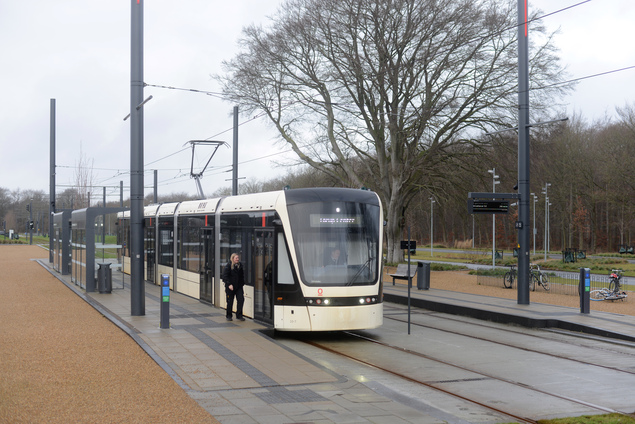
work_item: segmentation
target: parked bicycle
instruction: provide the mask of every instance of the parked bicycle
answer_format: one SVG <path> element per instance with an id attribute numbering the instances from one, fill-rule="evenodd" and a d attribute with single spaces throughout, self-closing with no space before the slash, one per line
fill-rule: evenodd
<path id="1" fill-rule="evenodd" d="M 514 281 L 517 277 L 517 273 L 516 266 L 514 265 L 510 265 L 510 271 L 507 272 L 504 277 L 504 287 L 507 288 L 512 288 Z"/>
<path id="2" fill-rule="evenodd" d="M 610 274 L 609 287 L 591 291 L 590 294 L 590 299 L 595 301 L 614 300 L 623 300 L 627 298 L 627 293 L 621 289 L 621 282 L 623 271 L 618 269 L 613 269 Z"/>
<path id="3" fill-rule="evenodd" d="M 530 291 L 535 291 L 536 285 L 542 286 L 545 291 L 550 291 L 550 284 L 548 280 L 547 274 L 541 270 L 539 265 L 530 264 L 530 283 L 529 285 Z"/>
<path id="4" fill-rule="evenodd" d="M 623 273 L 623 270 L 619 269 L 613 269 L 611 272 L 610 276 L 609 285 L 609 290 L 615 292 L 616 292 L 620 291 L 621 287 L 621 281 Z"/>
<path id="5" fill-rule="evenodd" d="M 542 271 L 538 265 L 530 264 L 529 277 L 529 290 L 534 292 L 537 285 L 541 286 L 544 290 L 548 291 L 550 290 L 550 286 L 547 275 L 546 273 Z M 510 270 L 505 274 L 503 282 L 505 288 L 512 288 L 515 281 L 517 277 L 517 272 L 516 265 L 510 265 Z"/>

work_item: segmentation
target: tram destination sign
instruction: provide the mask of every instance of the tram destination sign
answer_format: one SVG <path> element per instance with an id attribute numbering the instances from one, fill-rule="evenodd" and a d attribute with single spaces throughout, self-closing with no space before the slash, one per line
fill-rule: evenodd
<path id="1" fill-rule="evenodd" d="M 473 214 L 483 213 L 484 214 L 502 214 L 508 213 L 509 207 L 509 201 L 503 200 L 490 200 L 472 199 L 468 199 L 468 213 Z"/>

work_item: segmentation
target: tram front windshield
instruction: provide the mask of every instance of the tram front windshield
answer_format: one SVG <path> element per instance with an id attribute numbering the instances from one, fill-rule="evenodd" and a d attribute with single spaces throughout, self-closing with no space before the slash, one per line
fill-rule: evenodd
<path id="1" fill-rule="evenodd" d="M 378 258 L 379 246 L 379 206 L 370 204 L 347 202 L 316 202 L 290 205 L 288 209 L 291 223 L 300 273 L 300 277 L 305 284 L 311 286 L 348 286 L 371 285 L 376 284 L 379 266 Z"/>

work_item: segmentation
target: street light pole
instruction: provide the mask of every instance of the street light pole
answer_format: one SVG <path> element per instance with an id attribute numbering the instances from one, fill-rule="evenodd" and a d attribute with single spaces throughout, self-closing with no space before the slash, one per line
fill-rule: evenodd
<path id="1" fill-rule="evenodd" d="M 552 185 L 549 183 L 545 183 L 544 191 L 542 192 L 545 196 L 545 226 L 544 249 L 545 249 L 544 256 L 544 260 L 547 261 L 547 254 L 549 247 L 548 239 L 549 237 L 549 208 L 548 187 Z"/>
<path id="2" fill-rule="evenodd" d="M 433 205 L 435 202 L 436 201 L 432 198 L 434 197 L 430 197 L 431 211 L 431 215 L 430 234 L 430 250 L 431 258 L 433 255 Z"/>
<path id="3" fill-rule="evenodd" d="M 547 252 L 551 251 L 550 250 L 550 207 L 552 204 L 549 199 L 549 201 L 547 203 Z"/>
<path id="4" fill-rule="evenodd" d="M 496 268 L 495 267 L 495 214 L 492 214 L 492 225 L 493 229 L 492 234 L 492 269 Z M 495 186 L 501 182 L 497 180 L 499 177 L 495 172 L 495 168 L 492 169 L 487 171 L 487 172 L 492 174 L 493 182 L 493 191 L 491 192 L 495 193 Z"/>
<path id="5" fill-rule="evenodd" d="M 535 193 L 530 193 L 533 197 L 534 202 L 533 209 L 533 254 L 535 257 L 536 253 L 536 216 L 535 218 L 536 207 L 537 197 Z"/>

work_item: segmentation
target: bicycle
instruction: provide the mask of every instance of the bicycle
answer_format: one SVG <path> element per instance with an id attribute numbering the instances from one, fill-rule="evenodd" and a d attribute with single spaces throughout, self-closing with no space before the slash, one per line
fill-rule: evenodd
<path id="1" fill-rule="evenodd" d="M 609 289 L 610 291 L 617 292 L 621 289 L 621 281 L 623 273 L 623 270 L 619 269 L 613 269 L 610 274 Z"/>
<path id="2" fill-rule="evenodd" d="M 545 291 L 550 291 L 550 284 L 548 280 L 547 274 L 541 270 L 539 265 L 530 264 L 530 283 L 529 285 L 530 291 L 535 291 L 536 285 L 542 286 Z"/>
<path id="3" fill-rule="evenodd" d="M 510 271 L 509 271 L 505 274 L 503 282 L 505 288 L 512 288 L 515 279 L 516 279 L 517 275 L 516 266 L 514 265 L 510 265 Z"/>
<path id="4" fill-rule="evenodd" d="M 590 292 L 590 299 L 595 301 L 614 300 L 623 300 L 627 298 L 627 295 L 625 291 L 612 291 L 607 288 L 603 288 L 598 290 L 594 290 Z"/>
<path id="5" fill-rule="evenodd" d="M 591 291 L 590 294 L 590 299 L 595 301 L 614 300 L 623 300 L 627 298 L 626 292 L 621 290 L 621 281 L 623 270 L 615 269 L 611 271 L 610 278 L 609 287 Z"/>

